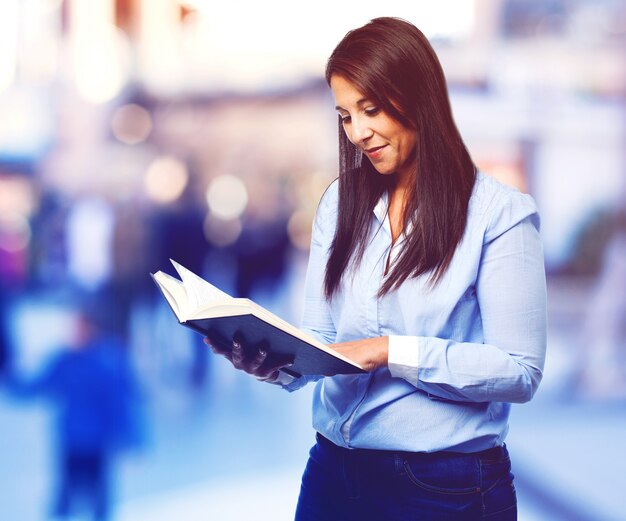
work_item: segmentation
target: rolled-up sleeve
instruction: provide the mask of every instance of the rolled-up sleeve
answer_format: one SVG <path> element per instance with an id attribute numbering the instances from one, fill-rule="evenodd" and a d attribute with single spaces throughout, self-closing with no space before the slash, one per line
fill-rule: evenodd
<path id="1" fill-rule="evenodd" d="M 408 337 L 414 362 L 389 363 L 392 375 L 401 377 L 432 396 L 451 400 L 480 402 L 493 401 L 520 403 L 531 399 L 541 381 L 545 358 L 547 321 L 546 316 L 546 288 L 542 246 L 539 234 L 539 219 L 537 213 L 531 213 L 506 229 L 491 228 L 486 235 L 475 286 L 484 342 L 458 342 L 450 339 L 429 337 Z M 390 361 L 398 356 L 391 350 L 400 348 L 397 343 L 395 348 L 390 346 Z M 404 351 L 410 350 L 407 346 L 401 346 Z"/>

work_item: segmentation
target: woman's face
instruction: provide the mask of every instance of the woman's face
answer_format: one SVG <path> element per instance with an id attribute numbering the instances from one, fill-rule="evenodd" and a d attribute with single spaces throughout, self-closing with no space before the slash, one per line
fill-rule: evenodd
<path id="1" fill-rule="evenodd" d="M 416 131 L 406 127 L 379 108 L 374 102 L 361 92 L 350 82 L 340 75 L 332 75 L 330 83 L 331 89 L 334 95 L 337 109 L 348 139 L 363 152 L 380 174 L 387 175 L 396 173 L 399 177 L 407 179 L 416 168 L 415 152 L 416 142 Z"/>

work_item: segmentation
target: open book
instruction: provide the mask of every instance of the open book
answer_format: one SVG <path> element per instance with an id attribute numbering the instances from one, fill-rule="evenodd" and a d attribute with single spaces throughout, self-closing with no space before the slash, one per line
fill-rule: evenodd
<path id="1" fill-rule="evenodd" d="M 171 260 L 181 280 L 159 271 L 151 275 L 180 323 L 204 335 L 210 331 L 229 345 L 236 333 L 242 336 L 242 345 L 255 349 L 262 343 L 268 352 L 268 358 L 283 361 L 293 361 L 293 365 L 283 370 L 293 376 L 347 374 L 364 372 L 360 366 L 272 313 L 249 299 L 232 297 L 176 262 Z"/>

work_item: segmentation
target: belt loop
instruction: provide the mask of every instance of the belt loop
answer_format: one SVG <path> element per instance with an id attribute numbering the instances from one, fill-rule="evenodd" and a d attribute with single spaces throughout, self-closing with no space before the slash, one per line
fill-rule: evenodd
<path id="1" fill-rule="evenodd" d="M 394 464 L 396 473 L 403 474 L 404 470 L 404 459 L 401 453 L 398 452 L 394 452 Z"/>

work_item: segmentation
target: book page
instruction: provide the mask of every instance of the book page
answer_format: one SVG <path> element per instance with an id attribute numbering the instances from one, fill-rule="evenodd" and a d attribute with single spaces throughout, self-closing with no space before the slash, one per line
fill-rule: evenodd
<path id="1" fill-rule="evenodd" d="M 183 284 L 186 290 L 188 302 L 188 309 L 191 310 L 206 306 L 214 302 L 229 300 L 234 298 L 229 295 L 175 261 L 171 259 L 170 260 L 180 276 Z"/>
<path id="2" fill-rule="evenodd" d="M 177 318 L 180 322 L 185 319 L 186 296 L 185 291 L 180 281 L 163 272 L 160 271 L 152 275 L 153 280 L 157 283 L 162 293 L 166 299 Z"/>

